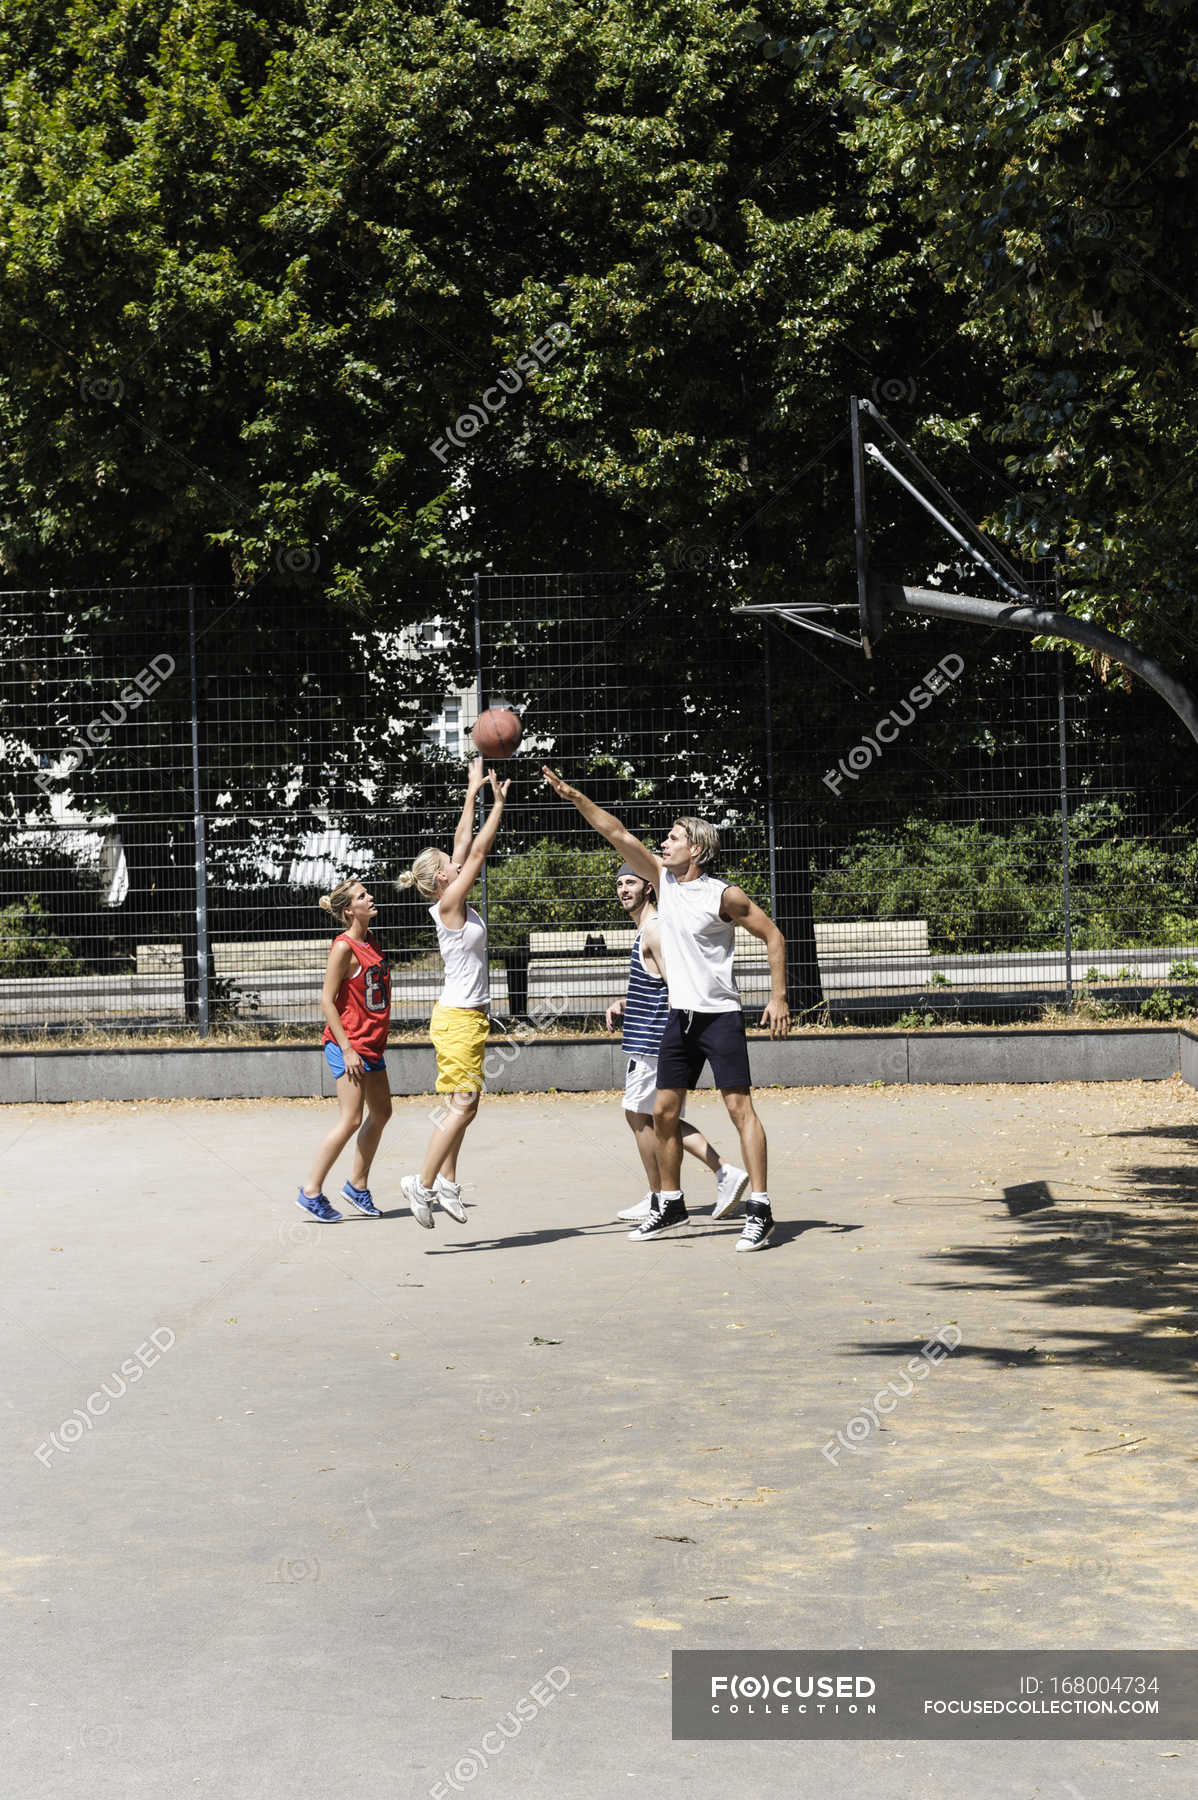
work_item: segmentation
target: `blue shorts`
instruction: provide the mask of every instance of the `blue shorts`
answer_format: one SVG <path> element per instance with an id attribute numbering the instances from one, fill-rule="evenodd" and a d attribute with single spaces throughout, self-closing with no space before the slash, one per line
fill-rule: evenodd
<path id="1" fill-rule="evenodd" d="M 670 1009 L 659 1049 L 656 1081 L 658 1090 L 689 1090 L 696 1085 L 705 1063 L 709 1063 L 717 1089 L 748 1089 L 751 1085 L 746 1034 L 742 1012 L 693 1012 Z"/>
<path id="2" fill-rule="evenodd" d="M 328 1041 L 323 1046 L 325 1058 L 335 1077 L 339 1078 L 346 1073 L 345 1060 L 339 1045 L 334 1041 Z M 385 1058 L 381 1056 L 375 1059 L 363 1058 L 364 1072 L 373 1073 L 386 1069 Z"/>

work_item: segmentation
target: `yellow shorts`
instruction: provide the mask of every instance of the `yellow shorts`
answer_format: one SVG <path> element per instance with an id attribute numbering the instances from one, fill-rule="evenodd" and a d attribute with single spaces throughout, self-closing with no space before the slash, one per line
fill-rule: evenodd
<path id="1" fill-rule="evenodd" d="M 487 1011 L 469 1008 L 450 1007 L 437 1003 L 432 1011 L 431 1034 L 437 1058 L 436 1093 L 479 1092 L 484 1088 L 484 1057 L 490 1022 Z"/>

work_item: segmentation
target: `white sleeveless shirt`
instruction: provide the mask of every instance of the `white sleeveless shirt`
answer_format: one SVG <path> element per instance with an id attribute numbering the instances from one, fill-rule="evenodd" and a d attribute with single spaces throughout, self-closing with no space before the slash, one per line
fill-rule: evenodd
<path id="1" fill-rule="evenodd" d="M 663 869 L 658 902 L 658 915 L 671 1009 L 709 1013 L 741 1011 L 742 1001 L 733 972 L 735 926 L 720 917 L 721 898 L 728 884 L 704 874 L 689 882 L 680 882 L 669 870 Z"/>
<path id="2" fill-rule="evenodd" d="M 439 1004 L 460 1008 L 487 1008 L 490 1001 L 486 926 L 476 910 L 467 903 L 464 926 L 455 931 L 448 928 L 441 920 L 439 902 L 428 909 L 437 930 L 438 946 L 444 962 L 445 981 Z"/>

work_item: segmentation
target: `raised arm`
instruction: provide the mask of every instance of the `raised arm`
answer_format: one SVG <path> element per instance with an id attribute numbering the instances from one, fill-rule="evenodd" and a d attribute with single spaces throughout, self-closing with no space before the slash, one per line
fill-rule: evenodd
<path id="1" fill-rule="evenodd" d="M 543 766 L 542 772 L 546 781 L 558 796 L 573 803 L 590 825 L 614 847 L 637 873 L 660 889 L 662 866 L 660 859 L 652 853 L 613 815 L 600 807 L 547 766 Z"/>
<path id="2" fill-rule="evenodd" d="M 494 796 L 489 814 L 470 846 L 458 874 L 442 895 L 440 903 L 441 919 L 450 930 L 458 930 L 465 921 L 465 909 L 468 895 L 496 838 L 511 780 L 500 783 L 495 772 L 491 771 L 486 778 L 491 784 Z"/>
<path id="3" fill-rule="evenodd" d="M 772 1039 L 789 1035 L 791 1021 L 786 992 L 786 960 L 785 939 L 776 924 L 738 886 L 730 885 L 724 889 L 721 906 L 721 915 L 735 924 L 743 927 L 754 937 L 765 943 L 768 952 L 771 980 L 771 998 L 762 1014 L 761 1023 L 768 1026 Z"/>
<path id="4" fill-rule="evenodd" d="M 470 849 L 474 827 L 475 800 L 486 779 L 483 763 L 481 757 L 473 757 L 467 766 L 467 786 L 462 811 L 454 835 L 452 860 L 459 865 L 464 863 Z"/>

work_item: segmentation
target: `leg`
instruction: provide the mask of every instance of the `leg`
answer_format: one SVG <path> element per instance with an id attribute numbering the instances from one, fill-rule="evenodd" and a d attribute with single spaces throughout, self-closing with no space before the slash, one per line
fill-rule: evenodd
<path id="1" fill-rule="evenodd" d="M 721 1090 L 729 1116 L 738 1132 L 745 1164 L 748 1169 L 753 1193 L 767 1193 L 767 1145 L 764 1130 L 754 1108 L 751 1093 L 747 1088 L 729 1088 Z"/>
<path id="2" fill-rule="evenodd" d="M 682 1149 L 704 1163 L 713 1172 L 717 1172 L 721 1166 L 722 1160 L 718 1152 L 694 1126 L 685 1121 L 681 1121 Z"/>
<path id="3" fill-rule="evenodd" d="M 682 1149 L 681 1112 L 686 1090 L 658 1088 L 654 1110 L 654 1126 L 660 1178 L 660 1192 L 680 1192 Z"/>
<path id="4" fill-rule="evenodd" d="M 653 1114 L 634 1111 L 625 1108 L 625 1117 L 633 1133 L 637 1149 L 651 1190 L 655 1192 L 660 1189 L 660 1176 Z"/>
<path id="5" fill-rule="evenodd" d="M 421 1186 L 431 1190 L 439 1173 L 444 1173 L 447 1180 L 455 1181 L 458 1152 L 466 1130 L 477 1114 L 479 1095 L 476 1091 L 456 1091 L 447 1098 L 448 1117 L 435 1128 L 429 1142 L 420 1175 Z"/>
<path id="6" fill-rule="evenodd" d="M 336 1082 L 339 1111 L 338 1122 L 320 1144 L 303 1191 L 313 1198 L 323 1192 L 323 1183 L 340 1153 L 361 1124 L 363 1108 L 362 1084 L 351 1081 L 348 1075 L 341 1075 Z"/>
<path id="7" fill-rule="evenodd" d="M 362 1084 L 368 1115 L 358 1134 L 352 1172 L 350 1178 L 352 1185 L 360 1189 L 368 1188 L 370 1168 L 383 1131 L 392 1114 L 392 1103 L 388 1074 L 384 1069 L 363 1075 Z"/>

